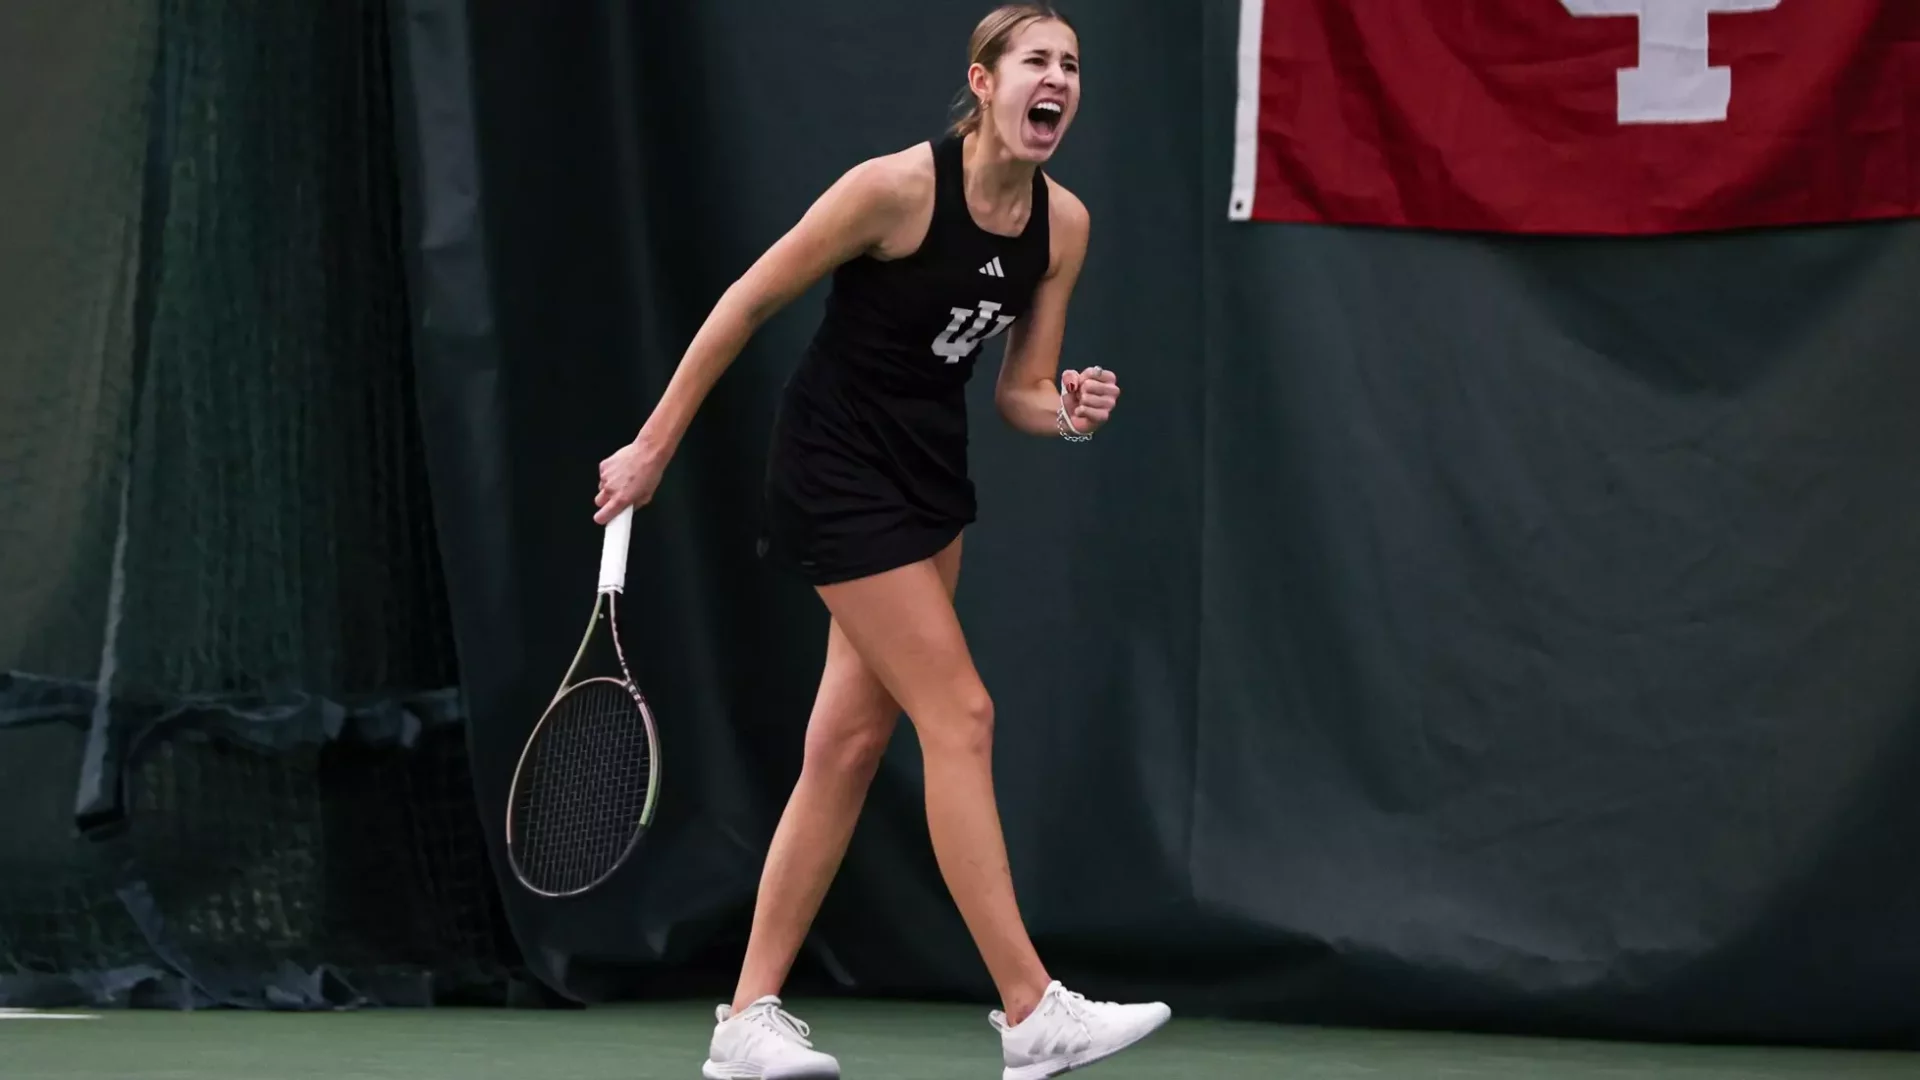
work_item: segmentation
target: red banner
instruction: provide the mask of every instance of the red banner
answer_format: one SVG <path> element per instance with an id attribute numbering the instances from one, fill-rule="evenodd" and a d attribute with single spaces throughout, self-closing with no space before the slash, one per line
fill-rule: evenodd
<path id="1" fill-rule="evenodd" d="M 1920 215 L 1920 0 L 1242 0 L 1237 136 L 1231 218 L 1539 233 L 1648 234 Z"/>

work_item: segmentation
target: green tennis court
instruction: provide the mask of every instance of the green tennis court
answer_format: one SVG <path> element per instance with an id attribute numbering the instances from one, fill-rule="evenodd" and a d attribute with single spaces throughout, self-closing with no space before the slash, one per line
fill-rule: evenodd
<path id="1" fill-rule="evenodd" d="M 450 1009 L 308 1014 L 109 1012 L 90 1020 L 0 1020 L 0 1074 L 11 1080 L 186 1080 L 227 1076 L 261 1080 L 480 1080 L 535 1077 L 598 1080 L 697 1078 L 712 1014 L 707 1004 L 690 1002 L 558 1012 Z M 1353 1031 L 1177 1018 L 1161 1035 L 1125 1056 L 1076 1074 L 1106 1080 L 1190 1077 L 1223 1080 L 1478 1080 L 1619 1080 L 1654 1076 L 1666 1080 L 1729 1080 L 1909 1078 L 1920 1075 L 1920 1054 L 1648 1045 L 1399 1032 Z M 795 1001 L 796 1010 L 830 1039 L 848 1080 L 988 1080 L 998 1076 L 997 1044 L 983 1022 L 984 1009 L 950 1005 Z"/>

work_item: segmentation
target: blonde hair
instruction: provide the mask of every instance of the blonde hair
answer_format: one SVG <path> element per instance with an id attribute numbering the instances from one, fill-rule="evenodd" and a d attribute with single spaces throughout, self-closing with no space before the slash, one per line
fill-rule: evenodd
<path id="1" fill-rule="evenodd" d="M 995 69 L 1015 37 L 1024 29 L 1035 22 L 1056 21 L 1073 31 L 1072 23 L 1048 3 L 1021 3 L 1003 5 L 986 15 L 977 25 L 972 34 L 969 45 L 969 66 L 976 63 L 991 71 Z M 979 129 L 981 122 L 980 103 L 973 95 L 970 87 L 963 88 L 955 102 L 955 110 L 965 110 L 951 127 L 952 134 L 963 137 Z"/>

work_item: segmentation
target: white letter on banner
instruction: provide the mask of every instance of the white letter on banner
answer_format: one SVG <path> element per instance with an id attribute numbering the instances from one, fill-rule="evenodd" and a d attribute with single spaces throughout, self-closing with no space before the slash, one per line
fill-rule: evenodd
<path id="1" fill-rule="evenodd" d="M 1782 0 L 1560 0 L 1568 11 L 1578 17 L 1637 17 L 1639 29 L 1639 66 L 1618 71 L 1618 119 L 1621 124 L 1725 122 L 1733 90 L 1730 68 L 1709 66 L 1709 15 L 1713 13 L 1751 13 L 1776 9 Z"/>

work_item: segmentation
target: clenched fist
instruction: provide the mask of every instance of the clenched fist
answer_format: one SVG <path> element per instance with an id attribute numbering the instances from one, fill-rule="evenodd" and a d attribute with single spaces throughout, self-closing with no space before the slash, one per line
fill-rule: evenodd
<path id="1" fill-rule="evenodd" d="M 1067 371 L 1062 375 L 1063 402 L 1070 424 L 1082 434 L 1092 434 L 1108 421 L 1120 395 L 1120 390 L 1115 373 L 1096 366 L 1079 371 Z"/>

